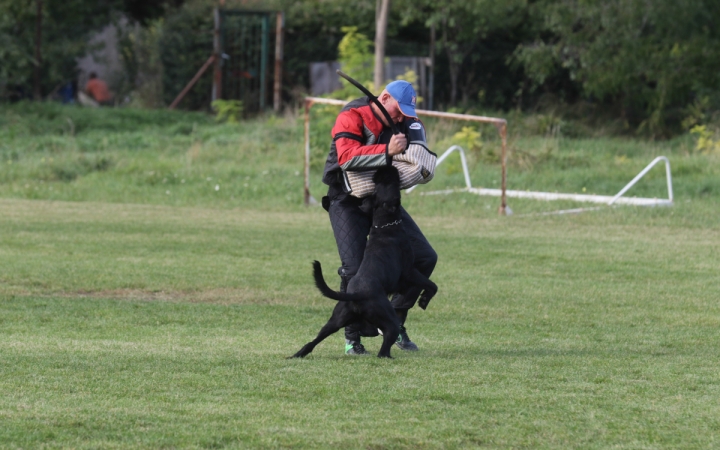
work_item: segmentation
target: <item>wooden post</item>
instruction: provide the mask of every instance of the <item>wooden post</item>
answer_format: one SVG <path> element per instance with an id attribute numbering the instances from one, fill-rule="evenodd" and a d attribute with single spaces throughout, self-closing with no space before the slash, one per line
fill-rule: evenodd
<path id="1" fill-rule="evenodd" d="M 276 20 L 275 58 L 274 85 L 274 97 L 273 108 L 276 113 L 280 112 L 281 105 L 282 83 L 282 70 L 284 38 L 284 14 L 282 11 L 277 13 Z"/>
<path id="2" fill-rule="evenodd" d="M 376 27 L 374 65 L 374 89 L 378 92 L 378 96 L 384 85 L 385 78 L 384 73 L 385 46 L 390 0 L 378 0 L 377 4 L 380 6 L 380 10 L 376 12 Z"/>
<path id="3" fill-rule="evenodd" d="M 435 56 L 436 34 L 435 24 L 434 23 L 431 25 L 430 46 L 430 54 L 429 61 L 430 59 L 429 77 L 428 100 L 428 109 L 433 110 L 434 79 Z"/>
<path id="4" fill-rule="evenodd" d="M 213 44 L 214 48 L 213 52 L 214 60 L 214 73 L 211 100 L 213 101 L 222 98 L 222 76 L 221 65 L 222 57 L 221 59 L 222 52 L 220 38 L 220 31 L 221 21 L 219 8 L 215 7 L 214 10 L 214 33 Z"/>
<path id="5" fill-rule="evenodd" d="M 192 79 L 178 95 L 168 108 L 169 109 L 174 109 L 202 75 L 208 68 L 216 58 L 213 53 L 208 59 Z"/>

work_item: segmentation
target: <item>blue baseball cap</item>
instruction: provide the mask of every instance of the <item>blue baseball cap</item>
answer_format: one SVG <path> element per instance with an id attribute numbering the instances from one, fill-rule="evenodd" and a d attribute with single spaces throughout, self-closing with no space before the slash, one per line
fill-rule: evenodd
<path id="1" fill-rule="evenodd" d="M 410 117 L 417 118 L 417 115 L 415 110 L 416 100 L 416 93 L 411 83 L 403 80 L 397 80 L 388 84 L 386 87 L 387 92 L 396 100 L 403 115 Z"/>

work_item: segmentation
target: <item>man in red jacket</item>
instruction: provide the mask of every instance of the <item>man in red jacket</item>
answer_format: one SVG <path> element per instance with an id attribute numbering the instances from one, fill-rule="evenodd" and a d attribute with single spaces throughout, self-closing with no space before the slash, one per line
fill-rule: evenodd
<path id="1" fill-rule="evenodd" d="M 106 83 L 98 77 L 94 71 L 89 74 L 89 79 L 85 88 L 86 93 L 92 97 L 97 102 L 101 105 L 108 106 L 112 104 L 112 96 Z"/>
<path id="2" fill-rule="evenodd" d="M 416 95 L 411 83 L 399 80 L 388 84 L 378 98 L 400 130 L 400 134 L 393 135 L 389 124 L 379 108 L 366 97 L 359 98 L 347 104 L 340 113 L 332 130 L 332 143 L 323 174 L 323 182 L 329 186 L 328 193 L 322 200 L 323 207 L 328 210 L 341 261 L 338 273 L 341 278 L 340 290 L 344 292 L 348 282 L 356 273 L 361 263 L 372 222 L 372 212 L 361 209 L 362 199 L 353 196 L 343 171 L 371 170 L 386 164 L 386 151 L 390 157 L 403 152 L 409 144 L 427 147 L 424 127 L 417 117 L 415 110 Z M 416 268 L 429 278 L 437 262 L 437 255 L 412 218 L 403 207 L 402 212 L 402 225 L 406 230 L 412 243 Z M 412 289 L 404 295 L 395 294 L 391 302 L 401 322 L 401 332 L 396 345 L 403 350 L 418 350 L 416 344 L 411 341 L 404 326 L 409 309 L 413 307 L 421 293 L 421 289 Z M 350 325 L 345 328 L 346 354 L 368 354 L 361 342 L 360 327 Z"/>

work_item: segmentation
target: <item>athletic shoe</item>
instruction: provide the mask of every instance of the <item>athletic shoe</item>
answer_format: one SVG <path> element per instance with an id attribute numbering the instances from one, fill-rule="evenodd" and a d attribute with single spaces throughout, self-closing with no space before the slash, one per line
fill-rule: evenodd
<path id="1" fill-rule="evenodd" d="M 352 341 L 346 340 L 345 349 L 345 355 L 366 355 L 369 353 L 365 349 L 363 345 L 360 341 Z"/>
<path id="2" fill-rule="evenodd" d="M 411 341 L 408 335 L 404 326 L 400 326 L 400 333 L 395 344 L 402 350 L 411 351 L 417 351 L 418 349 L 417 345 Z"/>

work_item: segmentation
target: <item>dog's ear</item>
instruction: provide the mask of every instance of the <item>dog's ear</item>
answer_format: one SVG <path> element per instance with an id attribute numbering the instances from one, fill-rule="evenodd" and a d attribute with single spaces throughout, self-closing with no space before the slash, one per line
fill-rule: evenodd
<path id="1" fill-rule="evenodd" d="M 368 215 L 372 214 L 375 201 L 375 196 L 373 193 L 373 195 L 363 198 L 362 202 L 359 208 L 363 213 Z"/>

